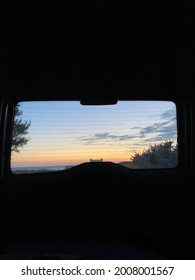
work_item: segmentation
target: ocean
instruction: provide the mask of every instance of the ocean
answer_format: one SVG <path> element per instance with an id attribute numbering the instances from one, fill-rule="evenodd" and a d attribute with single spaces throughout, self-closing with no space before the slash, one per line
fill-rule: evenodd
<path id="1" fill-rule="evenodd" d="M 17 166 L 11 167 L 11 171 L 14 173 L 18 171 L 23 171 L 27 172 L 34 171 L 38 171 L 42 170 L 47 171 L 57 171 L 66 170 L 74 166 L 72 165 L 55 165 L 53 166 Z"/>

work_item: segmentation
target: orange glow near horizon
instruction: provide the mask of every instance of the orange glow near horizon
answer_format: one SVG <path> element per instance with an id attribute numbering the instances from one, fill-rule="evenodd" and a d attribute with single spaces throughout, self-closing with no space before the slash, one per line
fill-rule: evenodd
<path id="1" fill-rule="evenodd" d="M 15 166 L 20 166 L 49 165 L 74 165 L 90 161 L 90 159 L 97 160 L 101 159 L 104 161 L 108 161 L 112 162 L 117 163 L 125 161 L 130 161 L 131 156 L 135 153 L 129 153 L 125 155 L 120 155 L 120 151 L 117 155 L 112 154 L 112 152 L 108 153 L 106 153 L 95 151 L 93 152 L 89 151 L 82 154 L 76 153 L 73 155 L 68 155 L 68 157 L 64 151 L 64 154 L 60 153 L 56 153 L 52 155 L 48 153 L 44 153 L 44 155 L 36 154 L 29 156 L 24 154 L 20 156 L 15 157 L 13 154 L 12 159 L 12 165 Z"/>

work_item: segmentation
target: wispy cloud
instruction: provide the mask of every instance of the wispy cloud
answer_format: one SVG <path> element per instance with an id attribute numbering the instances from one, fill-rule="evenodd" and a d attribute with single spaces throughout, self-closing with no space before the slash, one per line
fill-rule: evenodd
<path id="1" fill-rule="evenodd" d="M 160 117 L 163 119 L 167 119 L 171 120 L 174 119 L 175 120 L 176 119 L 175 110 L 173 109 L 169 109 L 171 110 L 168 110 L 161 114 Z"/>
<path id="2" fill-rule="evenodd" d="M 104 132 L 106 133 L 99 133 L 95 134 L 91 137 L 87 137 L 87 138 L 85 137 L 80 140 L 86 141 L 90 141 L 105 140 L 111 139 L 112 140 L 121 141 L 131 139 L 133 139 L 137 136 L 135 135 L 128 134 L 120 135 L 115 135 L 108 132 Z"/>
<path id="3" fill-rule="evenodd" d="M 135 131 L 132 133 L 120 135 L 116 135 L 108 132 L 98 133 L 95 134 L 90 137 L 85 137 L 81 138 L 81 140 L 86 142 L 86 144 L 93 144 L 97 143 L 97 141 L 107 140 L 122 141 L 131 140 L 135 140 L 138 145 L 139 138 L 141 140 L 142 138 L 142 143 L 163 141 L 169 139 L 173 139 L 177 137 L 177 132 L 176 121 L 175 110 L 168 110 L 157 117 L 161 119 L 162 120 L 151 125 L 143 127 L 142 128 L 137 126 L 132 128 L 130 132 L 133 130 Z"/>
<path id="4" fill-rule="evenodd" d="M 177 137 L 176 117 L 175 112 L 174 110 L 167 110 L 167 111 L 160 115 L 159 117 L 163 120 L 167 119 L 166 120 L 166 121 L 159 122 L 149 126 L 143 127 L 145 128 L 140 129 L 140 135 L 144 136 L 145 139 L 146 137 L 145 141 L 151 141 L 153 142 L 158 141 L 162 141 L 168 139 L 172 139 Z M 153 135 L 156 134 L 155 136 Z"/>

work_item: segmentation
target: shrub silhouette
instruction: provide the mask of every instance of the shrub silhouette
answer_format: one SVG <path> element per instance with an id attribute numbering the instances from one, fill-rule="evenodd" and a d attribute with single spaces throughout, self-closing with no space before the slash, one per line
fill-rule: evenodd
<path id="1" fill-rule="evenodd" d="M 135 153 L 131 158 L 131 166 L 128 167 L 139 169 L 144 169 L 165 168 L 173 168 L 177 166 L 178 158 L 178 148 L 177 143 L 175 146 L 172 140 L 167 140 L 158 144 L 151 144 L 148 149 L 146 149 L 141 153 L 139 153 L 135 152 Z"/>

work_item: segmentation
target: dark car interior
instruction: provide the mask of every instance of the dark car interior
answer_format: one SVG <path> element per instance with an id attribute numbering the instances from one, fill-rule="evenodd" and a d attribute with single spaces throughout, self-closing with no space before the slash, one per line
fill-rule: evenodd
<path id="1" fill-rule="evenodd" d="M 28 1 L 12 1 L 10 5 L 5 4 L 1 10 L 0 104 L 0 253 L 0 259 L 135 259 L 194 259 L 195 245 L 194 138 L 194 53 L 192 17 L 191 5 L 186 1 L 181 4 L 156 1 L 154 5 L 145 2 L 141 4 L 112 1 L 99 2 L 88 5 L 78 1 L 66 2 L 61 6 L 46 6 L 39 3 L 37 8 Z M 161 169 L 133 170 L 112 162 L 85 162 L 66 171 L 41 174 L 13 174 L 10 170 L 10 139 L 14 107 L 17 102 L 26 101 L 76 100 L 88 106 L 112 104 L 119 100 L 162 100 L 175 102 L 177 108 L 178 132 L 178 166 L 170 169 Z"/>

